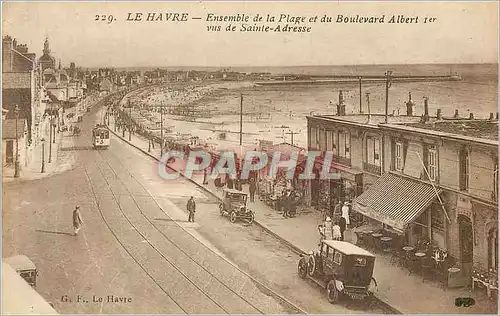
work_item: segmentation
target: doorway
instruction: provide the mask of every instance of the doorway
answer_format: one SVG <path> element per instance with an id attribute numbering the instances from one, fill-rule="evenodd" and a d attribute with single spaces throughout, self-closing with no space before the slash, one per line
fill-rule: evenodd
<path id="1" fill-rule="evenodd" d="M 473 262 L 473 251 L 474 247 L 473 232 L 473 228 L 471 220 L 467 217 L 463 215 L 458 215 L 459 234 L 460 256 L 460 263 L 465 277 L 471 275 Z"/>
<path id="2" fill-rule="evenodd" d="M 13 151 L 13 141 L 11 140 L 7 140 L 6 143 L 6 164 L 11 164 L 14 162 Z"/>

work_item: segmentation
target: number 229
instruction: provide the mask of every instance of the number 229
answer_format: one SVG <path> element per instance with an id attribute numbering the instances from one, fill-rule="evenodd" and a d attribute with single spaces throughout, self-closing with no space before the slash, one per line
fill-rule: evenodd
<path id="1" fill-rule="evenodd" d="M 108 24 L 112 23 L 112 22 L 116 20 L 114 19 L 113 15 L 95 15 L 95 21 L 104 21 Z"/>

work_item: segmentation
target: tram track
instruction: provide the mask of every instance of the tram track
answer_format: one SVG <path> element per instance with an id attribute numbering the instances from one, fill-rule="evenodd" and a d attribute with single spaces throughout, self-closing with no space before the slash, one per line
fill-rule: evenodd
<path id="1" fill-rule="evenodd" d="M 402 312 L 382 300 L 379 297 L 375 296 L 373 298 L 373 305 L 384 313 L 387 314 L 402 314 Z M 297 254 L 304 254 L 303 252 L 285 240 L 274 234 L 273 232 L 269 231 L 264 227 L 259 225 L 262 228 L 269 233 L 277 238 L 281 243 L 287 247 L 293 252 Z M 151 155 L 140 148 L 129 143 L 124 140 L 116 133 L 110 130 L 119 140 L 126 143 L 137 150 L 142 154 L 147 157 L 159 163 L 161 163 L 157 158 Z M 197 184 L 185 177 L 183 173 L 167 165 L 164 166 L 173 172 L 179 173 L 183 181 L 187 181 L 196 185 Z M 206 190 L 202 187 L 207 193 L 213 197 L 218 201 L 220 201 L 220 198 L 211 192 Z M 302 313 L 307 314 L 304 310 Z M 285 302 L 289 302 L 289 301 L 285 299 Z M 296 310 L 301 310 L 300 308 Z"/>
<path id="2" fill-rule="evenodd" d="M 212 280 L 240 301 L 252 308 L 252 313 L 256 313 L 267 314 L 264 310 L 244 297 L 244 293 L 239 293 L 198 262 L 198 260 L 177 245 L 175 241 L 164 233 L 145 213 L 134 195 L 120 177 L 119 173 L 113 166 L 103 153 L 98 151 L 98 154 L 112 173 L 125 189 L 139 211 L 144 220 L 170 244 L 179 251 L 205 273 L 209 275 Z M 159 209 L 179 228 L 183 230 L 189 236 L 198 244 L 204 246 L 211 254 L 215 254 L 221 263 L 228 265 L 237 272 L 250 279 L 258 288 L 267 292 L 281 303 L 286 305 L 289 311 L 306 314 L 305 311 L 257 280 L 199 241 L 181 225 L 163 210 L 161 206 L 156 199 L 147 189 L 118 159 L 114 159 L 113 163 L 121 164 L 123 168 L 134 181 L 140 185 L 141 189 L 148 193 L 140 195 L 150 197 Z M 140 232 L 138 228 L 129 217 L 120 205 L 120 201 L 118 196 L 107 179 L 102 167 L 96 164 L 96 168 L 104 180 L 111 193 L 112 198 L 117 204 L 121 215 L 125 217 L 127 222 L 146 242 L 151 247 L 162 257 L 164 261 L 173 266 L 188 282 L 220 308 L 220 312 L 228 313 L 236 313 L 236 311 L 232 311 L 220 304 L 192 280 L 149 240 L 145 234 Z M 145 267 L 141 265 L 131 252 L 127 251 L 129 255 L 133 258 L 156 284 L 184 311 L 186 311 L 181 305 L 172 298 L 172 294 L 167 292 L 147 271 Z M 123 248 L 127 250 L 125 245 L 121 242 L 119 237 L 113 232 L 113 228 L 109 224 L 100 206 L 98 205 L 99 212 L 106 224 Z M 97 202 L 98 197 L 93 188 L 92 191 Z M 90 177 L 86 168 L 85 169 L 86 174 L 90 183 Z"/>

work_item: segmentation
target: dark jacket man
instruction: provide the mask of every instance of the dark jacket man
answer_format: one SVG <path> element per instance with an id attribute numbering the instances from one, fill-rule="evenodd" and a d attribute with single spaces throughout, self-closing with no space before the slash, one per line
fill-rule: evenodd
<path id="1" fill-rule="evenodd" d="M 187 203 L 187 211 L 189 212 L 188 221 L 189 222 L 194 222 L 194 217 L 196 210 L 196 204 L 193 197 L 191 196 Z"/>

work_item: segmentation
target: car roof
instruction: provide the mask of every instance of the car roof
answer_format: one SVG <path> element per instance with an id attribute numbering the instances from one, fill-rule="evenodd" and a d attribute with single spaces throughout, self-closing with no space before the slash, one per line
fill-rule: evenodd
<path id="1" fill-rule="evenodd" d="M 226 188 L 222 190 L 225 192 L 226 192 L 234 194 L 247 195 L 247 193 L 245 192 L 233 189 L 228 189 Z"/>
<path id="2" fill-rule="evenodd" d="M 16 255 L 18 256 L 14 256 L 7 258 L 3 260 L 10 265 L 10 266 L 16 270 L 32 270 L 36 269 L 35 265 L 34 264 L 27 256 L 23 255 Z"/>
<path id="3" fill-rule="evenodd" d="M 329 240 L 323 240 L 323 243 L 341 252 L 346 255 L 360 255 L 365 256 L 376 257 L 373 254 L 355 245 L 348 242 L 343 241 Z"/>

